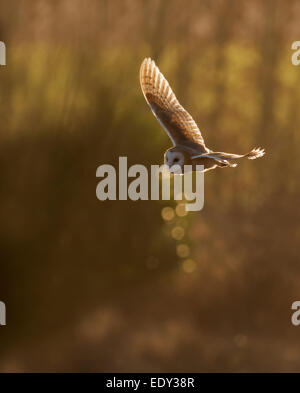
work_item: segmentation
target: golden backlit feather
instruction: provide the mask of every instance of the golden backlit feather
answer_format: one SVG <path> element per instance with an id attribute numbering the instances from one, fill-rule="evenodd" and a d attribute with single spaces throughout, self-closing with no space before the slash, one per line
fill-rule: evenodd
<path id="1" fill-rule="evenodd" d="M 177 99 L 168 82 L 155 64 L 155 62 L 149 58 L 146 58 L 143 62 L 140 69 L 140 81 L 142 90 L 146 100 L 154 114 L 168 134 L 174 146 L 179 145 L 186 145 L 198 151 L 207 152 L 202 135 L 196 123 L 191 116 L 180 104 Z"/>

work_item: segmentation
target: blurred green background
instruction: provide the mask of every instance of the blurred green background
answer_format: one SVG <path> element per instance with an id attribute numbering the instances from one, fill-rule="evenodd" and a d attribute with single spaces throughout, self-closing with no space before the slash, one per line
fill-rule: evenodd
<path id="1" fill-rule="evenodd" d="M 0 68 L 0 298 L 7 305 L 7 327 L 0 327 L 0 371 L 94 371 L 127 372 L 300 371 L 300 329 L 291 324 L 291 303 L 300 299 L 299 241 L 300 237 L 299 182 L 300 67 L 291 64 L 291 43 L 300 39 L 300 2 L 295 0 L 241 0 L 66 0 L 44 1 L 0 0 L 0 39 L 7 45 L 7 66 Z M 153 58 L 167 78 L 180 101 L 197 121 L 209 147 L 218 151 L 245 153 L 257 145 L 266 148 L 266 157 L 256 161 L 241 161 L 236 169 L 219 169 L 205 174 L 205 208 L 201 211 L 186 215 L 181 204 L 163 201 L 97 201 L 96 196 L 96 168 L 102 164 L 117 165 L 119 156 L 127 156 L 129 164 L 162 164 L 164 151 L 170 146 L 170 142 L 145 103 L 139 84 L 139 66 L 148 55 Z"/>

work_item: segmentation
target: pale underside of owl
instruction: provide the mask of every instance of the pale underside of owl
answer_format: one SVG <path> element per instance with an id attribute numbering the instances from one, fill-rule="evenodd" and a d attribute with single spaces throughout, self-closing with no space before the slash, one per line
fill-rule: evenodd
<path id="1" fill-rule="evenodd" d="M 235 167 L 238 165 L 232 161 L 241 158 L 247 158 L 252 160 L 263 156 L 265 153 L 264 149 L 257 148 L 252 150 L 248 153 L 243 155 L 220 152 L 215 152 L 206 147 L 204 140 L 196 123 L 191 116 L 180 104 L 168 83 L 153 60 L 146 58 L 143 62 L 140 69 L 140 83 L 145 98 L 155 116 L 168 135 L 172 142 L 173 146 L 165 152 L 164 159 L 165 164 L 171 172 L 178 173 L 182 173 L 184 165 L 192 165 L 192 170 L 196 170 L 196 165 L 203 165 L 205 171 L 219 167 Z"/>

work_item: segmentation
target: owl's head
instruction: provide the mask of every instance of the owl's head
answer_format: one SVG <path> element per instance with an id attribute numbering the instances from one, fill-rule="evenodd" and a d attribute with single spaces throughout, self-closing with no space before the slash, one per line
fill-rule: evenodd
<path id="1" fill-rule="evenodd" d="M 165 164 L 169 169 L 171 172 L 176 173 L 181 173 L 183 172 L 183 168 L 185 164 L 185 158 L 183 153 L 179 151 L 169 150 L 165 153 L 164 160 Z"/>

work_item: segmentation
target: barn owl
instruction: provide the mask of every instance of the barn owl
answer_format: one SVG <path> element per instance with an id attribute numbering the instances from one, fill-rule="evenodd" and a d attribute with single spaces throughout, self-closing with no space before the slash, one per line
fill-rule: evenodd
<path id="1" fill-rule="evenodd" d="M 215 152 L 206 147 L 204 140 L 196 123 L 191 116 L 180 104 L 167 81 L 154 62 L 151 58 L 145 58 L 140 69 L 140 82 L 143 94 L 154 115 L 165 130 L 171 140 L 173 147 L 167 150 L 164 155 L 164 162 L 171 172 L 175 173 L 180 169 L 178 173 L 182 173 L 185 165 L 192 165 L 192 170 L 196 170 L 196 165 L 204 165 L 204 172 L 219 167 L 236 167 L 238 164 L 231 162 L 237 159 L 245 157 L 252 160 L 263 156 L 265 153 L 264 149 L 256 148 L 243 155 L 220 152 Z"/>

